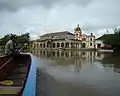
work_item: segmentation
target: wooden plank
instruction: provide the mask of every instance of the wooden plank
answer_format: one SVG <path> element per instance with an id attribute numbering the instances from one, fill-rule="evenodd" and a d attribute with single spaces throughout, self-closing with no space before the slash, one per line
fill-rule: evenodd
<path id="1" fill-rule="evenodd" d="M 0 95 L 4 96 L 2 95 L 7 94 L 18 94 L 21 90 L 23 86 L 14 86 L 16 87 L 10 86 L 0 86 Z"/>

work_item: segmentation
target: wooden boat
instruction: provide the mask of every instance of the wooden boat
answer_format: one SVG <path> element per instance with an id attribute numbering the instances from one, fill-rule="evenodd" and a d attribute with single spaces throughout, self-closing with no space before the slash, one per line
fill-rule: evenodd
<path id="1" fill-rule="evenodd" d="M 32 62 L 32 58 L 30 54 L 18 54 L 18 55 L 14 57 L 6 56 L 1 56 L 0 59 L 0 96 L 35 96 L 35 92 L 36 80 L 36 73 L 35 66 Z"/>

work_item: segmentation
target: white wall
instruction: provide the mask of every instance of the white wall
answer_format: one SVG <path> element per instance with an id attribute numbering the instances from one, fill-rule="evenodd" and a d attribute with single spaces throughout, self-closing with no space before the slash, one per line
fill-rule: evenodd
<path id="1" fill-rule="evenodd" d="M 104 44 L 102 40 L 96 40 L 95 42 L 95 46 L 97 49 L 97 44 L 101 44 L 101 47 L 104 47 Z"/>
<path id="2" fill-rule="evenodd" d="M 95 48 L 95 37 L 93 36 L 89 36 L 87 40 L 88 40 L 88 48 Z M 92 43 L 92 47 L 90 44 Z M 92 41 L 91 40 L 92 37 Z"/>

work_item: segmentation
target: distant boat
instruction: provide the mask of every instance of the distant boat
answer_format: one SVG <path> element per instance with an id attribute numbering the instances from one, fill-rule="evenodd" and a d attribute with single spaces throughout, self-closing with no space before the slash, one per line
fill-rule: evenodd
<path id="1" fill-rule="evenodd" d="M 31 55 L 26 53 L 22 54 L 23 53 L 19 54 L 15 57 L 14 58 L 9 56 L 1 56 L 0 59 L 0 96 L 35 96 L 36 88 L 35 90 L 36 86 L 36 68 L 35 64 L 32 60 L 32 56 Z"/>

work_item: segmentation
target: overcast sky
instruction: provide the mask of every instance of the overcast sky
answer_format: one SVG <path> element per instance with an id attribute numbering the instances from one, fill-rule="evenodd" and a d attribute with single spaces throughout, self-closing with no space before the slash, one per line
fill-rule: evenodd
<path id="1" fill-rule="evenodd" d="M 83 33 L 89 34 L 92 32 L 97 36 L 104 34 L 106 27 L 107 29 L 112 28 L 114 28 L 120 25 L 120 8 L 119 3 L 120 5 L 120 0 L 0 0 L 0 36 L 2 36 L 8 33 L 14 33 L 18 34 L 28 32 L 30 32 L 32 37 L 40 36 L 40 35 L 51 32 L 62 31 L 67 30 L 71 32 L 73 32 L 77 24 L 80 24 L 81 30 L 82 28 Z"/>

